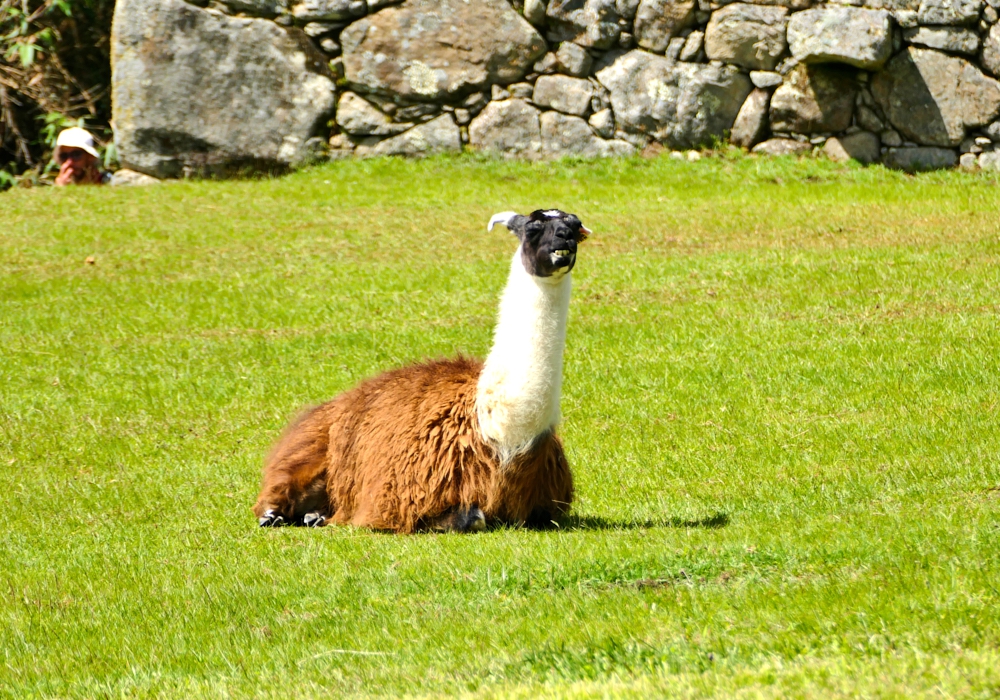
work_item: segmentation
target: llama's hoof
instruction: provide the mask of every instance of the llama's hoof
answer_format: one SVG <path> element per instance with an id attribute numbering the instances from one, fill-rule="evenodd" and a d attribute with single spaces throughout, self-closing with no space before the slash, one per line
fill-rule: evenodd
<path id="1" fill-rule="evenodd" d="M 486 522 L 484 513 L 477 507 L 473 507 L 468 514 L 468 518 L 465 529 L 468 532 L 478 532 L 486 529 Z"/>
<path id="2" fill-rule="evenodd" d="M 320 527 L 324 525 L 326 517 L 317 512 L 315 512 L 306 514 L 303 518 L 303 526 L 308 527 Z"/>
<path id="3" fill-rule="evenodd" d="M 266 510 L 263 516 L 259 518 L 259 527 L 279 527 L 285 525 L 285 519 L 275 511 L 272 509 Z"/>

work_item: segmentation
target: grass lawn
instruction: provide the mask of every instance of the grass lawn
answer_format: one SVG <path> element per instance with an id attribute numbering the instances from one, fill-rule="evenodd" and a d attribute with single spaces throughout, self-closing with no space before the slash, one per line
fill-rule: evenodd
<path id="1" fill-rule="evenodd" d="M 953 172 L 915 177 L 829 164 L 722 157 L 687 163 L 664 159 L 551 164 L 502 163 L 468 158 L 341 162 L 265 181 L 172 183 L 148 189 L 17 190 L 0 199 L 0 697 L 333 698 L 348 696 L 510 698 L 795 697 L 996 697 L 1000 692 L 1000 186 L 991 178 Z M 558 531 L 495 530 L 481 534 L 398 536 L 336 528 L 259 530 L 251 513 L 263 456 L 289 417 L 384 369 L 427 357 L 488 352 L 495 309 L 515 240 L 503 230 L 484 231 L 491 213 L 555 206 L 574 212 L 596 233 L 580 250 L 566 347 L 562 432 L 578 485 L 573 517 Z"/>

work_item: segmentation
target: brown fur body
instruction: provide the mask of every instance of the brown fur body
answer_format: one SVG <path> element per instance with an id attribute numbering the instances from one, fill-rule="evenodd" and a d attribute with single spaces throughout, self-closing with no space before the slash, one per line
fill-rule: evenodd
<path id="1" fill-rule="evenodd" d="M 460 358 L 424 363 L 384 373 L 310 411 L 290 427 L 269 456 L 264 471 L 263 486 L 253 512 L 259 517 L 271 508 L 290 522 L 300 521 L 304 514 L 318 511 L 333 522 L 408 533 L 421 529 L 448 529 L 449 516 L 460 509 L 480 507 L 488 523 L 542 523 L 566 513 L 573 497 L 572 477 L 559 439 L 550 431 L 538 437 L 532 448 L 502 468 L 492 448 L 480 435 L 475 405 L 477 382 L 483 365 L 475 360 Z"/>

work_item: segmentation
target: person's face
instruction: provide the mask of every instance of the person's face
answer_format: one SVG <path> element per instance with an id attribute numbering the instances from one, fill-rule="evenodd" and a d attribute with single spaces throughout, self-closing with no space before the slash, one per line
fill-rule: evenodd
<path id="1" fill-rule="evenodd" d="M 59 153 L 58 162 L 60 166 L 60 178 L 76 182 L 84 181 L 90 174 L 96 162 L 96 158 L 91 154 L 79 148 L 62 148 Z"/>

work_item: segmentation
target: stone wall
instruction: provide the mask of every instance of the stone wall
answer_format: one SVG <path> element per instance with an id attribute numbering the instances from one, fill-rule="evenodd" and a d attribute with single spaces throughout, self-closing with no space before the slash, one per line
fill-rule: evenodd
<path id="1" fill-rule="evenodd" d="M 117 1 L 113 41 L 113 91 L 116 140 L 125 166 L 157 177 L 226 173 L 245 168 L 280 168 L 308 158 L 423 154 L 472 148 L 518 158 L 625 155 L 645 148 L 696 149 L 727 139 L 761 154 L 799 153 L 821 148 L 830 156 L 912 170 L 954 166 L 1000 168 L 1000 83 L 991 76 L 1000 74 L 1000 0 L 855 0 L 844 4 L 789 0 L 722 3 L 704 0 L 292 0 L 125 0 Z"/>

